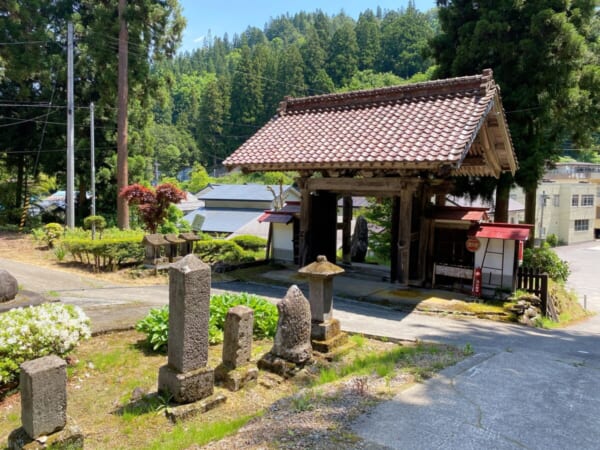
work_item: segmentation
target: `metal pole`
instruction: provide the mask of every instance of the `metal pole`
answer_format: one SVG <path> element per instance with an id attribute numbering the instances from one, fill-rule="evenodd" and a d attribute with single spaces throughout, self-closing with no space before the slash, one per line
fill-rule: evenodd
<path id="1" fill-rule="evenodd" d="M 542 235 L 544 223 L 543 216 L 544 218 L 544 211 L 546 196 L 545 191 L 542 192 L 541 201 L 541 206 L 540 225 L 539 234 L 540 244 L 541 246 Z"/>
<path id="2" fill-rule="evenodd" d="M 95 134 L 94 129 L 95 125 L 94 120 L 94 104 L 92 101 L 90 104 L 90 148 L 91 156 L 90 154 L 91 180 L 91 215 L 94 216 L 96 215 L 96 203 L 95 180 Z M 92 239 L 96 238 L 95 237 L 95 222 L 92 223 Z"/>
<path id="3" fill-rule="evenodd" d="M 75 220 L 74 210 L 75 206 L 74 183 L 74 111 L 73 78 L 73 24 L 69 21 L 68 26 L 67 73 L 67 163 L 66 202 L 66 223 L 68 228 L 74 228 Z"/>

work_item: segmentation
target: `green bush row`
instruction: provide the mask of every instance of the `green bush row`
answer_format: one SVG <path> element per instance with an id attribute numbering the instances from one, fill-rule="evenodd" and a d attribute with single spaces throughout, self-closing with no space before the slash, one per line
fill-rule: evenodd
<path id="1" fill-rule="evenodd" d="M 106 234 L 102 240 L 93 240 L 88 237 L 67 237 L 63 239 L 62 244 L 65 250 L 71 254 L 75 260 L 76 259 L 83 263 L 94 266 L 94 270 L 100 270 L 109 269 L 114 271 L 120 266 L 126 263 L 139 263 L 143 261 L 144 253 L 144 249 L 141 242 L 143 236 L 140 232 L 130 236 L 116 237 L 107 237 Z"/>
<path id="2" fill-rule="evenodd" d="M 265 248 L 267 243 L 266 239 L 257 236 L 249 235 L 240 235 L 232 238 L 229 240 L 234 242 L 239 245 L 242 249 L 256 251 Z"/>
<path id="3" fill-rule="evenodd" d="M 277 307 L 265 299 L 252 294 L 242 293 L 236 294 L 226 293 L 218 295 L 212 295 L 210 303 L 209 330 L 209 343 L 214 344 L 222 342 L 225 321 L 228 310 L 236 305 L 244 305 L 254 309 L 254 322 L 253 335 L 258 338 L 273 337 L 276 331 L 278 316 Z M 136 324 L 136 330 L 146 334 L 146 343 L 155 351 L 165 351 L 168 343 L 168 329 L 169 313 L 168 306 L 152 309 L 147 316 Z"/>
<path id="4" fill-rule="evenodd" d="M 212 240 L 207 240 L 197 241 L 194 247 L 194 253 L 203 261 L 207 263 L 213 263 L 217 262 L 230 263 L 254 261 L 255 260 L 254 256 L 245 251 L 241 246 L 231 240 L 214 239 Z"/>

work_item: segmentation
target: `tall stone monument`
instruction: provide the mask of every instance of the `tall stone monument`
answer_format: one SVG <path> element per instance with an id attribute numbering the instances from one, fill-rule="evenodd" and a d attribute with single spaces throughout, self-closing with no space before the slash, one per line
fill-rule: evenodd
<path id="1" fill-rule="evenodd" d="M 159 369 L 158 391 L 169 393 L 176 403 L 190 403 L 211 396 L 214 390 L 214 371 L 207 366 L 209 341 L 208 336 L 211 272 L 210 267 L 193 255 L 188 255 L 170 266 L 169 275 L 169 324 L 168 347 L 168 363 Z"/>

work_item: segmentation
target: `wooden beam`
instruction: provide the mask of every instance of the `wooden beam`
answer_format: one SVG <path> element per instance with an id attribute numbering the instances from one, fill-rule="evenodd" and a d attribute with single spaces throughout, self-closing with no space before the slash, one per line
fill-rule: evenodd
<path id="1" fill-rule="evenodd" d="M 409 189 L 412 193 L 422 181 L 416 178 L 407 178 L 395 177 L 385 178 L 311 178 L 307 180 L 308 188 L 311 192 L 325 190 L 333 192 L 357 195 L 386 196 L 397 194 L 403 190 Z"/>

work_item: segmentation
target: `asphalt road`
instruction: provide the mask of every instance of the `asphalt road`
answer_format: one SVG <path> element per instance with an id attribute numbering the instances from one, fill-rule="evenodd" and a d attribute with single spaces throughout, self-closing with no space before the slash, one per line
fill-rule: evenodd
<path id="1" fill-rule="evenodd" d="M 600 449 L 600 315 L 565 329 L 549 331 L 482 320 L 459 320 L 421 314 L 401 312 L 380 306 L 336 297 L 334 301 L 335 314 L 345 330 L 402 339 L 417 339 L 450 343 L 461 347 L 469 344 L 475 351 L 474 356 L 428 380 L 405 391 L 356 420 L 353 430 L 368 442 L 385 447 L 403 449 Z M 168 290 L 166 286 L 136 287 L 117 286 L 70 274 L 0 259 L 0 268 L 7 268 L 25 289 L 41 292 L 50 292 L 65 302 L 82 306 L 98 330 L 128 327 L 152 307 L 168 303 Z M 600 249 L 594 242 L 559 249 L 559 255 L 570 262 L 572 273 L 569 285 L 587 297 L 588 308 L 600 312 L 600 277 L 596 274 Z M 249 283 L 213 283 L 213 292 L 225 290 L 254 292 L 275 300 L 283 297 L 285 288 Z"/>

